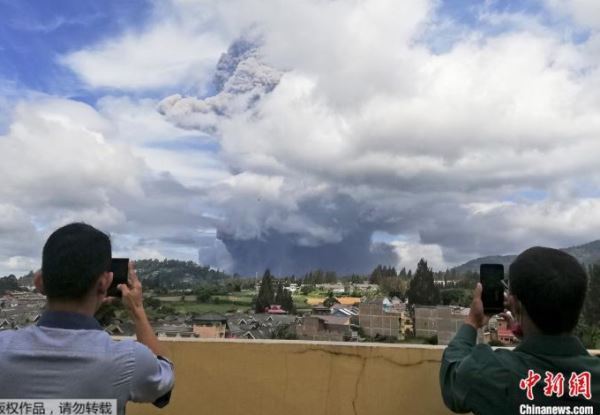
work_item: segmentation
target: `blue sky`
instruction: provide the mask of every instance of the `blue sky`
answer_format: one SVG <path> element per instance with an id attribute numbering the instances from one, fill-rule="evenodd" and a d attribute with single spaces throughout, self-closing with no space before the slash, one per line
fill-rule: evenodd
<path id="1" fill-rule="evenodd" d="M 105 40 L 117 37 L 124 32 L 141 31 L 152 21 L 155 2 L 144 0 L 130 0 L 126 1 L 108 0 L 99 2 L 92 0 L 60 0 L 49 2 L 34 0 L 11 1 L 1 0 L 0 5 L 0 79 L 17 89 L 27 89 L 48 94 L 64 96 L 92 104 L 100 97 L 108 93 L 119 93 L 118 89 L 113 90 L 90 88 L 85 85 L 76 74 L 60 61 L 60 57 L 84 48 L 100 44 Z M 442 0 L 437 9 L 439 19 L 449 19 L 468 28 L 497 33 L 503 31 L 503 27 L 491 27 L 481 22 L 480 17 L 481 12 L 519 13 L 547 15 L 538 1 L 491 1 L 482 0 L 465 2 L 461 0 Z M 151 90 L 136 92 L 141 95 L 159 97 L 163 91 Z"/>
<path id="2" fill-rule="evenodd" d="M 0 77 L 18 87 L 55 95 L 67 96 L 93 103 L 97 95 L 82 85 L 75 74 L 58 61 L 60 56 L 117 35 L 126 30 L 138 30 L 143 27 L 151 13 L 151 3 L 146 1 L 132 0 L 125 1 L 109 0 L 100 2 L 91 0 L 59 0 L 50 2 L 27 0 L 17 1 L 0 1 L 0 13 L 2 23 L 0 27 Z"/>
<path id="3" fill-rule="evenodd" d="M 103 41 L 113 39 L 124 33 L 141 32 L 154 21 L 158 2 L 146 0 L 130 0 L 126 1 L 108 0 L 99 2 L 92 0 L 60 0 L 49 2 L 34 0 L 11 1 L 1 0 L 0 8 L 0 78 L 9 92 L 27 90 L 67 97 L 94 105 L 97 99 L 107 94 L 125 93 L 117 88 L 91 88 L 59 58 L 82 49 L 101 45 Z M 466 1 L 460 0 L 441 0 L 436 5 L 436 19 L 454 23 L 458 28 L 463 27 L 467 30 L 478 31 L 493 36 L 512 28 L 503 24 L 493 25 L 481 19 L 482 14 L 489 13 L 521 14 L 536 16 L 549 25 L 556 25 L 563 31 L 566 19 L 555 18 L 543 7 L 541 1 L 489 0 Z M 459 39 L 446 32 L 444 38 L 425 38 L 435 51 L 445 51 Z M 164 89 L 150 88 L 125 92 L 130 95 L 160 98 L 166 94 Z M 587 30 L 575 30 L 574 39 L 586 38 Z"/>

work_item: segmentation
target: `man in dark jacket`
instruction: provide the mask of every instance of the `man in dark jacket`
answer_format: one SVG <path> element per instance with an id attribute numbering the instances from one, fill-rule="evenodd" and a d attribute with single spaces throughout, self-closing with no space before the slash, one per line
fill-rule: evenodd
<path id="1" fill-rule="evenodd" d="M 444 352 L 440 373 L 440 382 L 444 401 L 448 408 L 457 413 L 493 414 L 584 413 L 600 414 L 600 358 L 590 355 L 577 337 L 572 334 L 580 316 L 588 284 L 586 272 L 574 257 L 555 249 L 535 247 L 522 252 L 511 265 L 509 271 L 509 292 L 507 298 L 508 308 L 516 318 L 522 334 L 522 341 L 514 350 L 500 349 L 493 350 L 489 345 L 482 344 L 476 345 L 477 331 L 487 323 L 488 318 L 484 313 L 481 297 L 482 289 L 481 283 L 476 287 L 469 315 Z"/>

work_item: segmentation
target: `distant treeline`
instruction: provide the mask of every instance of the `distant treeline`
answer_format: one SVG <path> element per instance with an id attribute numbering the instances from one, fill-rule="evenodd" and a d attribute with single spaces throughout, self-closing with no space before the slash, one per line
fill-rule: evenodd
<path id="1" fill-rule="evenodd" d="M 191 288 L 201 282 L 216 282 L 222 280 L 231 278 L 232 276 L 222 271 L 216 270 L 209 267 L 200 265 L 192 261 L 184 261 L 169 259 L 160 260 L 154 259 L 145 259 L 135 261 L 137 274 L 144 283 L 145 287 L 150 288 L 183 288 L 187 287 Z"/>
<path id="2" fill-rule="evenodd" d="M 22 290 L 19 284 L 19 282 L 15 275 L 11 275 L 4 277 L 0 278 L 0 295 L 4 295 L 8 292 L 15 291 L 20 291 Z"/>

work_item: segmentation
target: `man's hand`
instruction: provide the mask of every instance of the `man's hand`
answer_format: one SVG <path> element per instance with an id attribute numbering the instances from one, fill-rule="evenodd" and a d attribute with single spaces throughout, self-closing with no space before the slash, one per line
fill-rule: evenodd
<path id="1" fill-rule="evenodd" d="M 133 261 L 129 261 L 128 278 L 128 284 L 120 284 L 116 287 L 122 292 L 122 302 L 130 312 L 134 319 L 145 315 L 143 305 L 142 285 L 136 273 Z"/>
<path id="2" fill-rule="evenodd" d="M 483 303 L 481 298 L 482 292 L 482 287 L 481 283 L 477 283 L 476 287 L 473 293 L 473 299 L 470 307 L 470 311 L 465 321 L 466 324 L 473 326 L 476 330 L 483 327 L 489 321 L 489 317 L 485 315 L 484 310 Z"/>
<path id="3" fill-rule="evenodd" d="M 128 284 L 121 284 L 116 287 L 122 292 L 122 302 L 129 310 L 134 321 L 137 340 L 148 347 L 156 356 L 166 356 L 167 351 L 160 343 L 146 315 L 143 305 L 142 285 L 136 273 L 133 261 L 129 261 Z"/>

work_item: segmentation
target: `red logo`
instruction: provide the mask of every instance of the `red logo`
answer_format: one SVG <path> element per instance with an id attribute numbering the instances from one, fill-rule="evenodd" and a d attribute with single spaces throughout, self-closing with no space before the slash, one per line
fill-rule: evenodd
<path id="1" fill-rule="evenodd" d="M 532 400 L 534 399 L 533 392 L 533 388 L 541 379 L 541 375 L 537 374 L 533 370 L 529 370 L 527 378 L 520 381 L 519 386 L 521 390 L 526 390 L 527 399 Z"/>
<path id="2" fill-rule="evenodd" d="M 569 391 L 569 397 L 575 397 L 582 396 L 589 400 L 592 396 L 591 391 L 591 373 L 586 371 L 579 374 L 572 372 L 568 381 Z M 545 386 L 543 392 L 546 397 L 563 397 L 565 390 L 565 376 L 561 373 L 554 374 L 546 370 L 544 381 Z M 528 370 L 528 375 L 525 379 L 521 379 L 519 383 L 519 389 L 526 391 L 527 400 L 534 400 L 533 389 L 541 379 L 541 375 L 532 370 Z"/>
<path id="3" fill-rule="evenodd" d="M 564 393 L 564 377 L 562 373 L 559 373 L 555 375 L 553 373 L 546 371 L 545 374 L 546 376 L 544 380 L 546 386 L 545 386 L 543 391 L 545 396 L 550 397 L 554 395 L 557 397 L 562 397 Z"/>
<path id="4" fill-rule="evenodd" d="M 585 371 L 580 374 L 572 373 L 569 380 L 569 396 L 574 397 L 582 395 L 588 400 L 592 398 L 591 391 L 591 376 L 590 372 Z"/>

